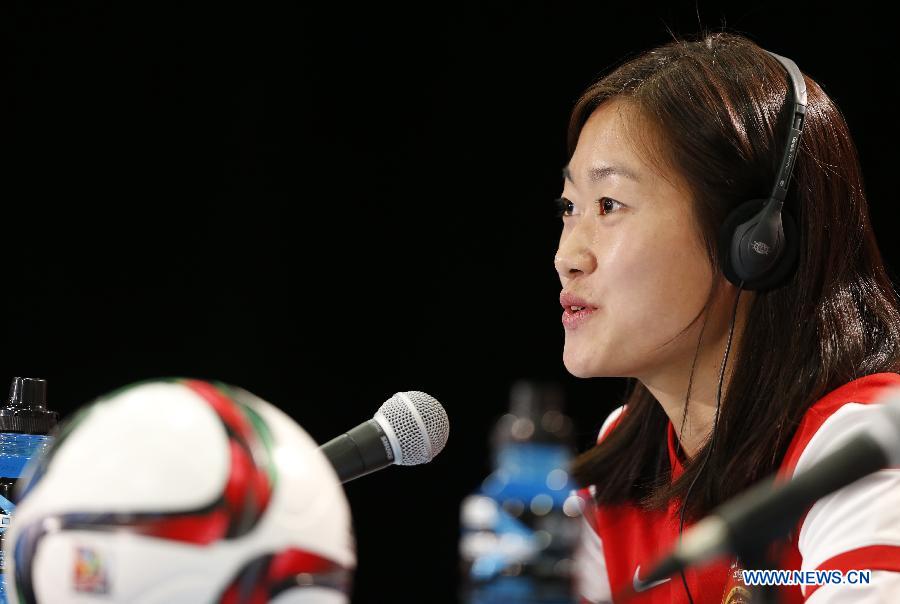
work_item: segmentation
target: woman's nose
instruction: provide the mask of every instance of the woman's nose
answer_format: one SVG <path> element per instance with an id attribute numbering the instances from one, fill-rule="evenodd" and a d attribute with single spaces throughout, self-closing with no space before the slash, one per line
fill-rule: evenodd
<path id="1" fill-rule="evenodd" d="M 592 273 L 596 265 L 595 257 L 586 246 L 581 245 L 576 237 L 570 236 L 561 242 L 554 259 L 554 266 L 562 282 L 566 281 L 577 276 L 582 273 L 587 274 Z"/>

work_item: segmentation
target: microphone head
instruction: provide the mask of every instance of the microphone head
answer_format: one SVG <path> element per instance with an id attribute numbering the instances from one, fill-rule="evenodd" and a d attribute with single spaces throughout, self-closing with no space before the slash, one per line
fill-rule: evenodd
<path id="1" fill-rule="evenodd" d="M 416 465 L 430 462 L 445 447 L 449 433 L 449 422 L 444 407 L 433 397 L 421 391 L 398 392 L 380 406 L 373 419 L 381 426 L 388 438 L 394 451 L 395 459 L 394 463 L 398 465 Z"/>

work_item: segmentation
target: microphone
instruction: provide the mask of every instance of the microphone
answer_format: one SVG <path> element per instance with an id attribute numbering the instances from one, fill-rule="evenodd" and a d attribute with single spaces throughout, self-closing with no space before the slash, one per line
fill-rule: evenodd
<path id="1" fill-rule="evenodd" d="M 449 433 L 449 424 L 446 412 L 440 403 L 430 395 L 419 391 L 397 392 L 380 406 L 374 417 L 319 447 L 335 469 L 342 484 L 390 465 L 416 465 L 430 462 L 445 446 Z"/>
<path id="2" fill-rule="evenodd" d="M 850 431 L 844 444 L 806 470 L 796 474 L 790 481 L 776 483 L 773 475 L 717 508 L 683 535 L 680 544 L 644 578 L 643 585 L 648 586 L 689 566 L 701 563 L 728 552 L 744 555 L 761 551 L 770 541 L 787 534 L 800 516 L 817 500 L 869 474 L 889 466 L 900 466 L 900 388 L 894 388 L 879 401 L 878 407 L 861 427 Z"/>

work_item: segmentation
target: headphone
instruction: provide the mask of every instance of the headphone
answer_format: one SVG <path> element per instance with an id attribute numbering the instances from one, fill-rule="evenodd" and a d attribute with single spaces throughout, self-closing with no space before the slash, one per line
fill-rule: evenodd
<path id="1" fill-rule="evenodd" d="M 804 79 L 797 65 L 788 58 L 766 51 L 781 63 L 787 71 L 791 82 L 788 94 L 793 90 L 793 104 L 790 127 L 776 180 L 768 199 L 756 199 L 744 202 L 729 213 L 721 227 L 719 238 L 719 253 L 721 269 L 730 282 L 747 290 L 765 290 L 775 288 L 793 272 L 799 252 L 799 233 L 795 222 L 789 213 L 782 211 L 794 164 L 804 123 L 807 103 L 807 93 Z"/>

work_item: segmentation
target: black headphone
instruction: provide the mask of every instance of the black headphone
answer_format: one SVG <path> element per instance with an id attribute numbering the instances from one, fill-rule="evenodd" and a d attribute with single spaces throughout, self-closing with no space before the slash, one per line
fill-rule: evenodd
<path id="1" fill-rule="evenodd" d="M 729 213 L 721 227 L 719 238 L 719 248 L 720 266 L 728 280 L 732 283 L 747 290 L 765 290 L 775 288 L 791 275 L 795 267 L 799 250 L 799 233 L 795 221 L 789 213 L 782 211 L 794 164 L 804 123 L 807 101 L 806 87 L 802 74 L 796 64 L 788 58 L 766 51 L 781 63 L 788 72 L 793 91 L 793 106 L 791 124 L 776 181 L 768 199 L 756 199 L 744 202 Z"/>

